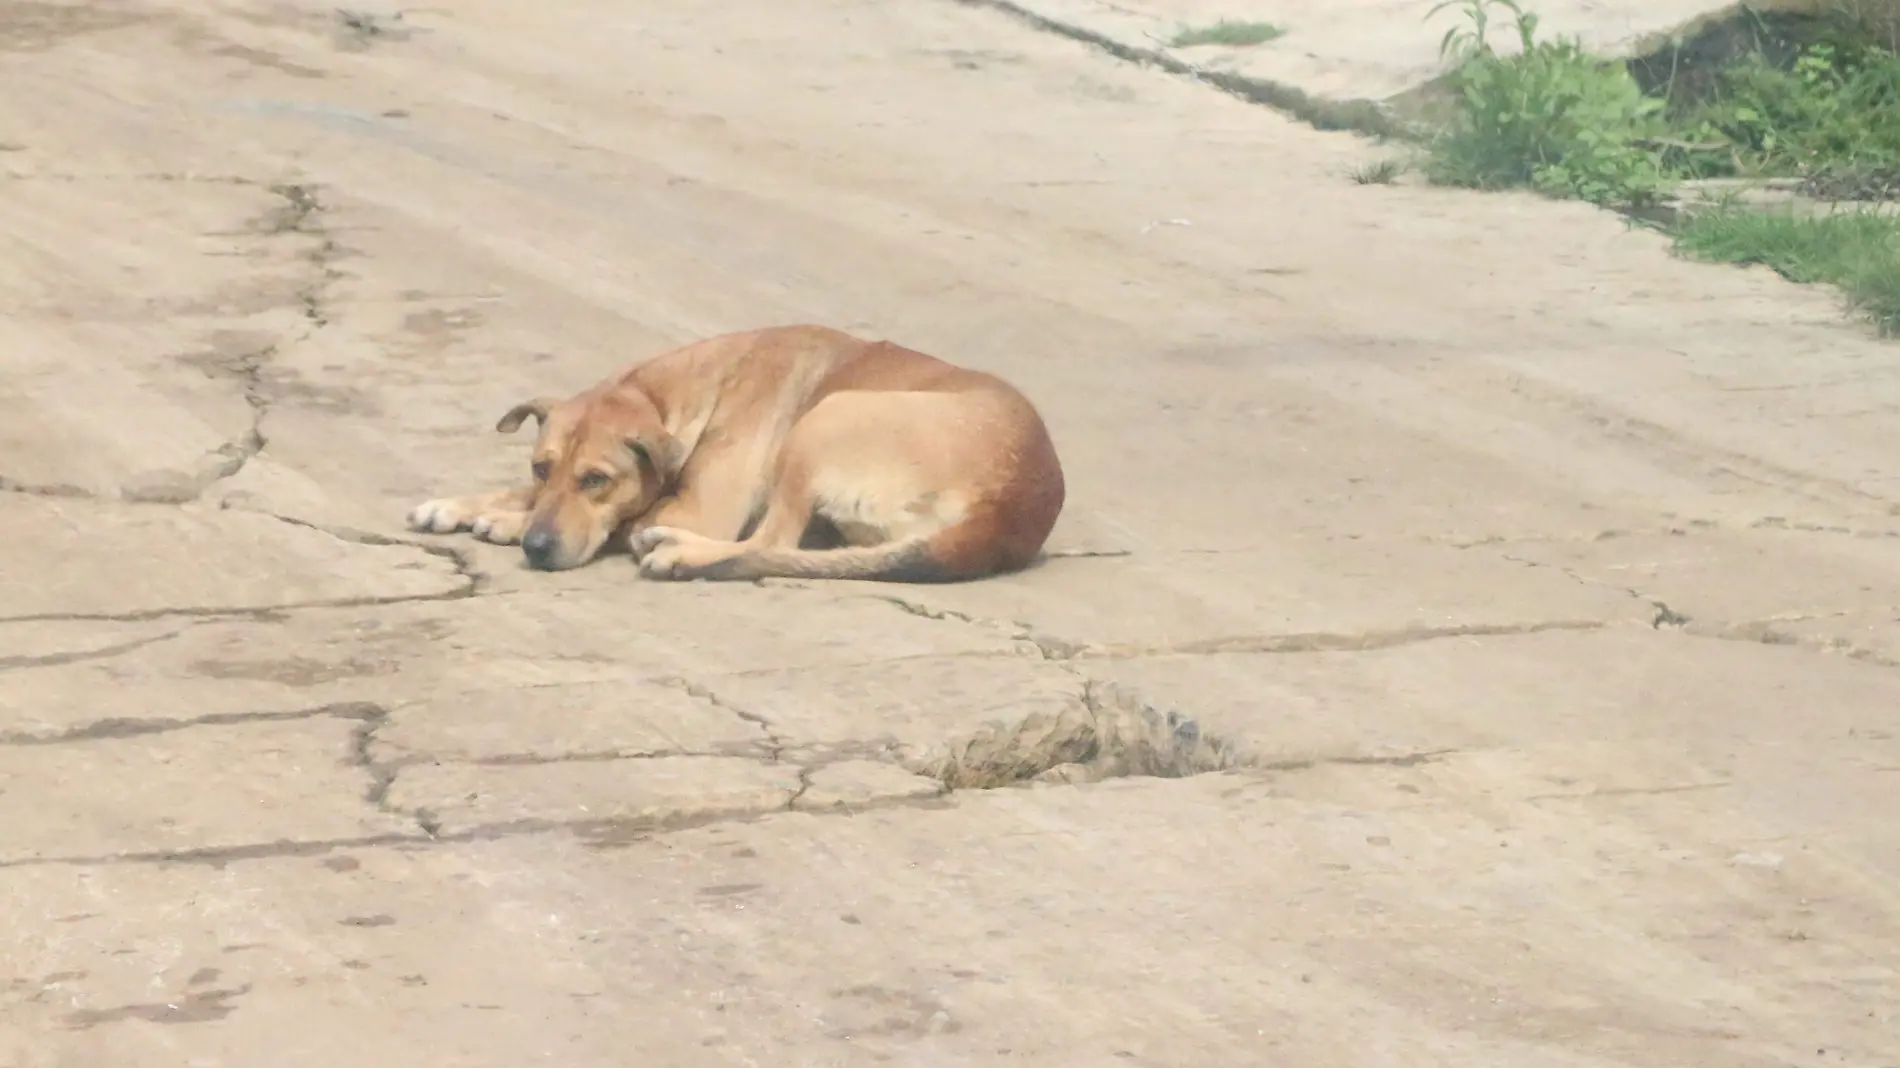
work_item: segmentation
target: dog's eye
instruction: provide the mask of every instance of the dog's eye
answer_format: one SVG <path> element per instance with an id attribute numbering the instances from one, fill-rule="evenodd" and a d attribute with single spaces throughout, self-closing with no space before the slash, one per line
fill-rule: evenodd
<path id="1" fill-rule="evenodd" d="M 545 461 L 533 463 L 531 468 L 531 472 L 534 478 L 538 481 L 546 481 L 550 473 L 550 464 Z"/>
<path id="2" fill-rule="evenodd" d="M 579 487 L 585 491 L 596 490 L 606 485 L 610 478 L 606 474 L 599 472 L 588 472 L 579 479 Z"/>

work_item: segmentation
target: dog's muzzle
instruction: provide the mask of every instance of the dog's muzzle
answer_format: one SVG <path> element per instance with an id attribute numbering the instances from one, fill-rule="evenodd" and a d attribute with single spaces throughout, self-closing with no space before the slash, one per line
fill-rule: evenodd
<path id="1" fill-rule="evenodd" d="M 559 548 L 559 539 L 553 532 L 545 530 L 531 530 L 522 538 L 521 547 L 530 567 L 541 570 L 553 570 Z"/>

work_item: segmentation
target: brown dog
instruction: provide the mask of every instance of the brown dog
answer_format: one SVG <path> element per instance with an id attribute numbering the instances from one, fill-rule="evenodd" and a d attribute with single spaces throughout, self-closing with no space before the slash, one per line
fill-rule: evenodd
<path id="1" fill-rule="evenodd" d="M 960 581 L 1024 567 L 1036 557 L 1065 503 L 1065 478 L 1046 427 L 1032 403 L 1005 381 L 886 342 L 870 342 L 821 326 L 786 326 L 718 336 L 664 352 L 567 400 L 540 398 L 517 405 L 498 421 L 497 431 L 511 434 L 532 414 L 539 424 L 530 485 L 520 489 L 426 502 L 409 513 L 410 528 L 435 533 L 469 530 L 486 541 L 521 545 L 530 567 L 554 571 L 586 564 L 617 535 L 625 535 L 643 576 L 658 579 L 838 578 L 914 582 Z"/>

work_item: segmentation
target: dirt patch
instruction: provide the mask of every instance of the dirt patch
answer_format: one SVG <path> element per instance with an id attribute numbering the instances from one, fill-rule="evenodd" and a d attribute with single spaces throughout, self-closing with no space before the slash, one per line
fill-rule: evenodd
<path id="1" fill-rule="evenodd" d="M 0 52 L 31 52 L 49 49 L 71 38 L 124 28 L 150 20 L 153 15 L 130 5 L 110 3 L 49 3 L 36 0 L 0 0 Z"/>
<path id="2" fill-rule="evenodd" d="M 77 1010 L 66 1017 L 67 1025 L 74 1029 L 86 1029 L 99 1024 L 136 1020 L 160 1024 L 181 1024 L 211 1022 L 222 1019 L 236 1009 L 233 1000 L 249 992 L 250 986 L 232 989 L 195 991 L 171 1001 L 132 1004 L 103 1009 Z"/>
<path id="3" fill-rule="evenodd" d="M 1120 777 L 1182 778 L 1242 766 L 1246 761 L 1230 741 L 1204 732 L 1195 720 L 1156 708 L 1123 687 L 1090 680 L 1081 702 L 1054 714 L 1038 713 L 1008 725 L 993 725 L 926 755 L 910 769 L 938 779 L 953 789 L 988 789 L 1036 781 L 1087 782 Z"/>
<path id="4" fill-rule="evenodd" d="M 337 663 L 295 656 L 281 659 L 251 660 L 207 659 L 193 662 L 189 667 L 192 672 L 208 678 L 274 682 L 293 687 L 308 687 L 348 679 L 391 675 L 400 668 L 395 660 L 372 660 L 352 658 Z"/>

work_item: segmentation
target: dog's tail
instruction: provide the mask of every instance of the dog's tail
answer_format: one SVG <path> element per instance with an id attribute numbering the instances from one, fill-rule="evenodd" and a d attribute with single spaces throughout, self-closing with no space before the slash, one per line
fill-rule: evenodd
<path id="1" fill-rule="evenodd" d="M 1043 479 L 1026 490 L 1004 494 L 1005 502 L 983 501 L 967 508 L 953 521 L 878 544 L 831 548 L 751 547 L 710 567 L 703 577 L 736 579 L 783 578 L 854 580 L 920 584 L 956 583 L 1024 569 L 1037 557 L 1061 510 L 1064 489 L 1058 467 L 1053 478 Z"/>
<path id="2" fill-rule="evenodd" d="M 720 573 L 717 577 L 743 580 L 771 578 L 854 580 L 925 584 L 958 582 L 976 578 L 996 569 L 988 559 L 959 559 L 963 554 L 945 553 L 945 530 L 871 546 L 821 549 L 771 548 L 752 549 L 711 569 Z"/>
<path id="3" fill-rule="evenodd" d="M 815 549 L 756 547 L 712 566 L 704 577 L 746 580 L 771 577 L 873 581 L 921 584 L 956 583 L 1023 569 L 1034 560 L 1053 521 L 1034 515 L 1030 524 L 1021 523 L 1015 514 L 980 507 L 951 524 L 874 545 Z"/>

